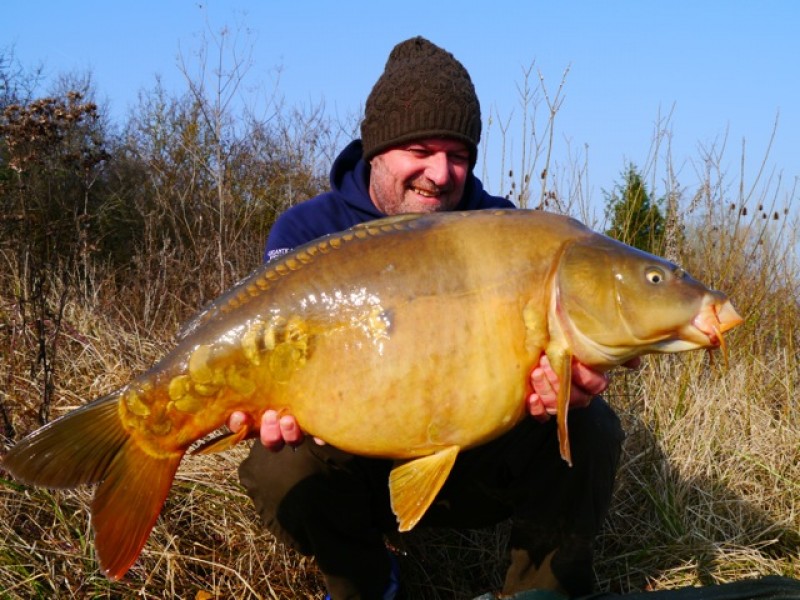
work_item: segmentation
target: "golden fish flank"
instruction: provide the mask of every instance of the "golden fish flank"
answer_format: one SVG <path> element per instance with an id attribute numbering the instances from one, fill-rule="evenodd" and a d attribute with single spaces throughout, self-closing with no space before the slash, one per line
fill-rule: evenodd
<path id="1" fill-rule="evenodd" d="M 262 355 L 273 350 L 276 344 L 275 333 L 275 318 L 270 324 L 259 319 L 255 319 L 250 325 L 242 336 L 241 343 L 242 350 L 247 361 L 256 366 L 260 366 Z"/>
<path id="2" fill-rule="evenodd" d="M 278 383 L 286 383 L 294 372 L 305 364 L 309 350 L 309 342 L 307 326 L 303 320 L 297 317 L 292 317 L 282 331 L 278 341 L 269 356 L 269 367 L 274 381 Z"/>
<path id="3" fill-rule="evenodd" d="M 196 412 L 205 400 L 196 396 L 208 397 L 217 394 L 224 386 L 239 396 L 248 397 L 256 391 L 256 384 L 253 378 L 253 367 L 260 367 L 265 359 L 274 382 L 284 381 L 297 369 L 305 363 L 309 350 L 309 325 L 300 317 L 294 316 L 287 320 L 280 317 L 274 317 L 268 322 L 258 318 L 252 321 L 241 336 L 238 345 L 242 355 L 222 344 L 217 351 L 212 346 L 199 345 L 192 354 L 188 363 L 188 375 L 179 375 L 170 381 L 170 395 L 179 411 Z"/>
<path id="4" fill-rule="evenodd" d="M 139 417 L 147 417 L 150 413 L 150 409 L 142 400 L 138 393 L 131 389 L 124 397 L 124 403 L 130 412 Z"/>
<path id="5" fill-rule="evenodd" d="M 723 334 L 742 321 L 724 294 L 708 289 L 670 263 L 595 233 L 574 220 L 537 211 L 511 210 L 400 216 L 366 224 L 312 243 L 266 265 L 215 302 L 188 327 L 179 344 L 162 361 L 116 393 L 97 400 L 41 428 L 16 444 L 3 459 L 3 468 L 24 482 L 53 488 L 99 483 L 92 506 L 96 552 L 103 572 L 113 580 L 122 577 L 138 556 L 160 511 L 182 457 L 193 444 L 224 424 L 231 411 L 245 411 L 255 424 L 265 409 L 285 410 L 295 416 L 303 429 L 350 453 L 396 460 L 388 485 L 400 531 L 413 528 L 433 500 L 461 451 L 500 436 L 526 415 L 524 400 L 531 368 L 545 352 L 560 379 L 557 422 L 562 457 L 570 461 L 566 411 L 572 358 L 603 371 L 642 354 L 724 346 Z M 222 451 L 250 433 L 244 428 L 206 443 L 198 451 Z M 656 268 L 659 278 L 646 278 Z"/>

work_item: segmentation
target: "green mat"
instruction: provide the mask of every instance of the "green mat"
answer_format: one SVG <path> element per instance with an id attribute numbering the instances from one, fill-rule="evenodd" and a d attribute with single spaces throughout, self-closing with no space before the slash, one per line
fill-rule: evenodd
<path id="1" fill-rule="evenodd" d="M 800 600 L 800 580 L 777 576 L 769 576 L 757 579 L 747 580 L 712 586 L 691 587 L 669 590 L 626 594 L 602 593 L 582 597 L 577 600 Z M 541 590 L 523 592 L 513 595 L 507 600 L 567 600 L 565 596 L 553 592 Z M 473 600 L 493 600 L 497 596 L 485 594 Z"/>

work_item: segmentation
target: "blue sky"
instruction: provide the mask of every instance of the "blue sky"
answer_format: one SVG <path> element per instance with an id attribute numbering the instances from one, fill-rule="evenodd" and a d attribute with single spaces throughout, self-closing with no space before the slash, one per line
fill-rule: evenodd
<path id="1" fill-rule="evenodd" d="M 279 90 L 290 104 L 324 102 L 329 114 L 352 115 L 359 110 L 394 44 L 413 35 L 422 35 L 452 52 L 470 71 L 486 116 L 491 110 L 505 116 L 518 109 L 517 86 L 522 80 L 522 69 L 533 62 L 554 93 L 566 68 L 570 68 L 557 121 L 555 159 L 568 165 L 570 151 L 589 161 L 589 190 L 594 202 L 602 201 L 602 190 L 611 190 L 628 160 L 642 166 L 650 150 L 657 118 L 669 114 L 672 150 L 682 185 L 692 188 L 701 149 L 728 138 L 723 165 L 738 173 L 742 144 L 746 140 L 745 177 L 751 177 L 762 160 L 777 116 L 780 122 L 767 166 L 780 174 L 789 190 L 800 169 L 800 2 L 766 0 L 759 2 L 690 0 L 528 1 L 456 2 L 408 0 L 404 2 L 277 2 L 264 0 L 198 1 L 168 0 L 106 1 L 4 0 L 0 24 L 0 48 L 14 47 L 16 58 L 28 68 L 42 63 L 48 76 L 91 70 L 100 100 L 107 100 L 114 118 L 121 121 L 136 101 L 139 90 L 152 88 L 158 74 L 169 91 L 181 92 L 186 85 L 176 63 L 179 52 L 190 58 L 205 30 L 218 31 L 224 26 L 249 32 L 253 64 L 247 83 L 267 91 L 274 84 L 276 67 L 281 67 Z M 499 168 L 492 168 L 487 179 L 489 189 L 498 192 Z M 490 165 L 499 164 L 500 144 L 491 145 L 490 137 Z"/>

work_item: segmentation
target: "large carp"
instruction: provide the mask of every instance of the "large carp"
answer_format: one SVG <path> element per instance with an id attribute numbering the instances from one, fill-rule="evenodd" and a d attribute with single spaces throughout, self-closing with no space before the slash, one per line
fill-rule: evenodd
<path id="1" fill-rule="evenodd" d="M 449 474 L 458 452 L 498 437 L 525 417 L 530 373 L 544 351 L 561 380 L 557 419 L 562 456 L 570 462 L 566 409 L 573 358 L 604 371 L 642 354 L 716 347 L 723 343 L 723 333 L 742 321 L 724 294 L 709 290 L 672 263 L 593 232 L 574 219 L 537 211 L 503 210 L 396 217 L 372 222 L 313 242 L 263 266 L 203 311 L 188 328 L 177 346 L 157 364 L 118 391 L 63 416 L 32 433 L 9 451 L 2 466 L 22 482 L 57 488 L 99 483 L 91 506 L 98 560 L 108 578 L 121 578 L 138 556 L 162 507 L 182 457 L 194 443 L 220 427 L 233 411 L 245 411 L 256 424 L 267 407 L 294 415 L 304 431 L 350 453 L 398 460 L 389 478 L 391 501 L 401 530 L 411 529 L 423 515 Z M 245 437 L 246 429 L 205 444 L 204 451 L 224 450 Z"/>

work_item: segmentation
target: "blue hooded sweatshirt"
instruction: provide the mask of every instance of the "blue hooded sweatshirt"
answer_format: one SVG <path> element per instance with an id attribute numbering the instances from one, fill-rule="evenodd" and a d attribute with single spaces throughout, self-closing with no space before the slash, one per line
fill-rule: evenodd
<path id="1" fill-rule="evenodd" d="M 292 207 L 279 216 L 269 233 L 264 259 L 269 260 L 322 236 L 342 231 L 358 224 L 382 218 L 387 216 L 375 207 L 369 195 L 369 166 L 362 158 L 361 140 L 354 140 L 342 151 L 333 163 L 330 176 L 331 190 Z M 514 208 L 513 203 L 506 199 L 490 195 L 484 190 L 481 182 L 470 171 L 465 185 L 464 196 L 455 210 L 476 210 L 494 208 Z"/>

